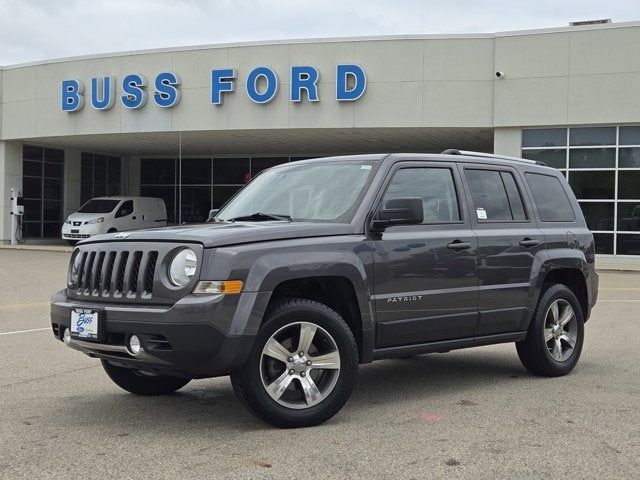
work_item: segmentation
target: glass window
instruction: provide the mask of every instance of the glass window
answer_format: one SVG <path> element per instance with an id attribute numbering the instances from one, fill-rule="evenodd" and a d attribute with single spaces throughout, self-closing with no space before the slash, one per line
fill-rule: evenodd
<path id="1" fill-rule="evenodd" d="M 217 185 L 242 185 L 251 180 L 250 171 L 250 160 L 247 158 L 229 158 L 225 159 L 219 158 L 214 158 L 213 163 L 213 183 Z"/>
<path id="2" fill-rule="evenodd" d="M 587 225 L 590 230 L 608 231 L 613 230 L 614 222 L 614 202 L 581 202 L 580 206 L 586 221 Z"/>
<path id="3" fill-rule="evenodd" d="M 290 159 L 287 157 L 260 157 L 256 158 L 251 158 L 251 173 L 253 177 L 264 170 L 280 164 L 287 163 Z"/>
<path id="4" fill-rule="evenodd" d="M 596 253 L 599 254 L 613 254 L 613 240 L 614 234 L 594 233 L 594 238 Z"/>
<path id="5" fill-rule="evenodd" d="M 640 168 L 640 147 L 626 147 L 619 149 L 619 168 Z"/>
<path id="6" fill-rule="evenodd" d="M 103 199 L 92 199 L 80 207 L 77 213 L 109 213 L 113 211 L 119 203 L 119 200 Z"/>
<path id="7" fill-rule="evenodd" d="M 106 183 L 96 183 L 95 185 L 94 183 L 93 196 L 96 197 L 102 197 L 107 195 L 106 187 Z"/>
<path id="8" fill-rule="evenodd" d="M 640 199 L 640 171 L 620 171 L 618 178 L 619 183 L 618 188 L 618 199 L 628 199 L 633 200 Z"/>
<path id="9" fill-rule="evenodd" d="M 176 179 L 175 175 L 176 167 L 176 159 L 155 159 L 143 158 L 141 161 L 141 184 L 159 184 L 172 185 L 176 184 Z"/>
<path id="10" fill-rule="evenodd" d="M 207 185 L 211 184 L 211 158 L 190 158 L 188 159 L 182 159 L 180 171 L 182 184 L 203 184 Z"/>
<path id="11" fill-rule="evenodd" d="M 636 231 L 640 232 L 640 202 L 631 202 L 629 203 L 626 202 L 622 203 L 618 203 L 618 216 L 617 221 L 618 223 L 617 228 L 621 231 Z"/>
<path id="12" fill-rule="evenodd" d="M 106 183 L 107 179 L 108 157 L 105 155 L 94 155 L 94 183 Z"/>
<path id="13" fill-rule="evenodd" d="M 86 184 L 91 184 L 93 181 L 93 154 L 83 152 L 81 155 L 81 181 Z"/>
<path id="14" fill-rule="evenodd" d="M 90 183 L 82 183 L 81 186 L 81 203 L 83 204 L 92 198 L 93 198 L 93 185 Z"/>
<path id="15" fill-rule="evenodd" d="M 235 193 L 243 187 L 231 186 L 216 186 L 213 190 L 213 199 L 212 208 L 217 209 L 221 208 Z"/>
<path id="16" fill-rule="evenodd" d="M 42 178 L 38 177 L 37 178 L 27 177 L 23 177 L 23 196 L 27 198 L 42 199 Z"/>
<path id="17" fill-rule="evenodd" d="M 23 160 L 43 161 L 43 150 L 41 147 L 37 147 L 28 145 L 23 145 Z"/>
<path id="18" fill-rule="evenodd" d="M 109 156 L 108 159 L 108 182 L 114 184 L 119 184 L 121 181 L 121 158 L 117 157 Z"/>
<path id="19" fill-rule="evenodd" d="M 118 209 L 118 210 L 115 215 L 116 218 L 125 217 L 132 214 L 134 210 L 134 205 L 132 200 L 128 200 L 124 202 L 123 202 L 121 206 Z"/>
<path id="20" fill-rule="evenodd" d="M 540 174 L 527 173 L 526 178 L 534 197 L 541 220 L 545 222 L 571 222 L 575 220 L 575 215 L 569 199 L 559 179 L 553 176 Z"/>
<path id="21" fill-rule="evenodd" d="M 42 227 L 42 236 L 46 238 L 51 238 L 60 237 L 61 233 L 61 222 L 57 221 L 58 222 L 43 222 Z"/>
<path id="22" fill-rule="evenodd" d="M 570 149 L 569 158 L 569 167 L 573 169 L 588 168 L 615 168 L 615 148 L 591 148 L 587 149 Z"/>
<path id="23" fill-rule="evenodd" d="M 26 200 L 25 198 L 24 203 L 24 221 L 40 221 L 42 218 L 42 201 L 39 199 Z"/>
<path id="24" fill-rule="evenodd" d="M 512 174 L 508 172 L 501 172 L 501 175 L 508 197 L 513 219 L 517 221 L 523 221 L 527 220 L 527 216 L 525 212 L 521 195 L 514 178 Z"/>
<path id="25" fill-rule="evenodd" d="M 24 237 L 42 237 L 42 222 L 33 222 L 24 220 L 23 225 L 23 233 Z M 26 216 L 26 211 L 25 214 Z"/>
<path id="26" fill-rule="evenodd" d="M 51 200 L 43 202 L 43 221 L 53 221 L 62 222 L 62 202 L 58 201 L 51 201 Z"/>
<path id="27" fill-rule="evenodd" d="M 587 172 L 571 171 L 569 178 L 569 182 L 575 194 L 578 199 L 614 199 L 615 189 L 615 174 L 613 171 L 609 172 Z"/>
<path id="28" fill-rule="evenodd" d="M 619 128 L 619 145 L 640 145 L 640 126 L 623 126 Z"/>
<path id="29" fill-rule="evenodd" d="M 44 162 L 44 175 L 45 177 L 61 179 L 63 178 L 64 166 L 63 164 Z"/>
<path id="30" fill-rule="evenodd" d="M 183 186 L 181 189 L 181 221 L 184 223 L 199 223 L 207 220 L 211 206 L 211 186 Z"/>
<path id="31" fill-rule="evenodd" d="M 467 169 L 465 172 L 473 198 L 477 220 L 500 221 L 510 221 L 514 219 L 505 186 L 501 178 L 501 173 L 497 171 L 487 170 Z"/>
<path id="32" fill-rule="evenodd" d="M 617 234 L 617 254 L 622 255 L 640 255 L 640 234 Z"/>
<path id="33" fill-rule="evenodd" d="M 31 176 L 38 177 L 42 176 L 43 165 L 42 162 L 38 162 L 25 160 L 23 162 L 23 176 Z"/>
<path id="34" fill-rule="evenodd" d="M 61 164 L 64 163 L 64 150 L 45 148 L 44 151 L 44 162 L 59 163 Z"/>
<path id="35" fill-rule="evenodd" d="M 454 222 L 461 220 L 455 186 L 451 170 L 447 168 L 403 168 L 396 173 L 391 181 L 383 198 L 383 204 L 390 199 L 402 197 L 422 197 L 423 209 L 423 224 Z"/>
<path id="36" fill-rule="evenodd" d="M 536 147 L 559 146 L 565 146 L 567 141 L 566 136 L 567 131 L 566 128 L 557 128 L 553 129 L 523 129 L 523 138 L 522 143 L 523 147 Z"/>
<path id="37" fill-rule="evenodd" d="M 546 149 L 542 150 L 522 150 L 522 158 L 543 162 L 547 165 L 556 168 L 566 168 L 566 149 Z"/>
<path id="38" fill-rule="evenodd" d="M 571 146 L 608 145 L 616 145 L 616 127 L 585 127 L 583 128 L 571 128 L 569 134 Z"/>
<path id="39" fill-rule="evenodd" d="M 63 196 L 63 179 L 54 179 L 44 178 L 44 184 L 43 199 L 52 200 L 62 200 Z"/>

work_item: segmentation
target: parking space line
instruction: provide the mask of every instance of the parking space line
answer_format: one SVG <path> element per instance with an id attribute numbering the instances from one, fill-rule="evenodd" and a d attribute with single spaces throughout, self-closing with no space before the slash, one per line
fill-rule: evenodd
<path id="1" fill-rule="evenodd" d="M 7 335 L 11 335 L 25 333 L 41 331 L 47 330 L 51 330 L 51 327 L 46 327 L 42 328 L 32 329 L 15 331 L 5 332 L 0 332 L 0 336 Z"/>

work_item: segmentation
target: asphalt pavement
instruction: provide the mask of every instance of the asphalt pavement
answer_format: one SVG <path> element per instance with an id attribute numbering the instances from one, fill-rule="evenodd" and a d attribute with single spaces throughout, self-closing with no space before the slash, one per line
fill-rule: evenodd
<path id="1" fill-rule="evenodd" d="M 196 380 L 174 395 L 150 398 L 136 397 L 121 390 L 108 379 L 98 361 L 66 347 L 51 334 L 48 314 L 50 293 L 64 286 L 69 252 L 0 250 L 0 479 L 37 478 L 232 478 L 323 479 L 330 478 L 403 479 L 447 478 L 570 479 L 640 479 L 640 273 L 602 273 L 600 299 L 587 326 L 582 360 L 571 375 L 554 379 L 532 376 L 521 366 L 512 343 L 380 362 L 362 366 L 354 395 L 339 414 L 323 426 L 296 430 L 276 430 L 250 415 L 235 398 L 228 378 Z"/>

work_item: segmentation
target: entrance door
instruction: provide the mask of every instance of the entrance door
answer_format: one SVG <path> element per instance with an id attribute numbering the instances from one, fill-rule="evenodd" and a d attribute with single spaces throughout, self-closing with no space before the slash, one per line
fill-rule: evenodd
<path id="1" fill-rule="evenodd" d="M 377 326 L 377 347 L 405 345 L 468 337 L 472 336 L 477 320 L 478 282 L 476 264 L 477 238 L 471 228 L 464 201 L 458 172 L 454 164 L 412 162 L 396 164 L 380 204 L 392 198 L 405 197 L 420 197 L 423 201 L 424 220 L 422 225 L 394 226 L 372 236 L 374 247 L 374 283 Z"/>

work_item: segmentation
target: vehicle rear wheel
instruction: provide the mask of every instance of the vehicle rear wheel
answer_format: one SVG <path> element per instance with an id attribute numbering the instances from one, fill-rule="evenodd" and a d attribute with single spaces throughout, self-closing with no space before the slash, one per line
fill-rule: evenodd
<path id="1" fill-rule="evenodd" d="M 191 379 L 164 375 L 160 375 L 142 371 L 120 367 L 113 365 L 106 360 L 102 360 L 102 365 L 107 374 L 116 385 L 129 392 L 134 394 L 146 396 L 163 395 L 175 392 L 189 383 Z"/>
<path id="2" fill-rule="evenodd" d="M 566 286 L 562 284 L 553 284 L 542 294 L 530 325 L 526 339 L 516 343 L 517 352 L 521 361 L 526 368 L 533 373 L 546 376 L 561 376 L 570 373 L 576 365 L 580 356 L 584 340 L 584 319 L 581 307 L 574 293 Z"/>
<path id="3" fill-rule="evenodd" d="M 340 315 L 321 303 L 304 299 L 286 299 L 269 310 L 265 322 L 259 330 L 252 352 L 242 369 L 231 374 L 233 389 L 250 411 L 268 423 L 281 428 L 304 427 L 320 424 L 334 416 L 343 406 L 350 396 L 356 381 L 359 359 L 357 346 L 352 332 Z"/>

